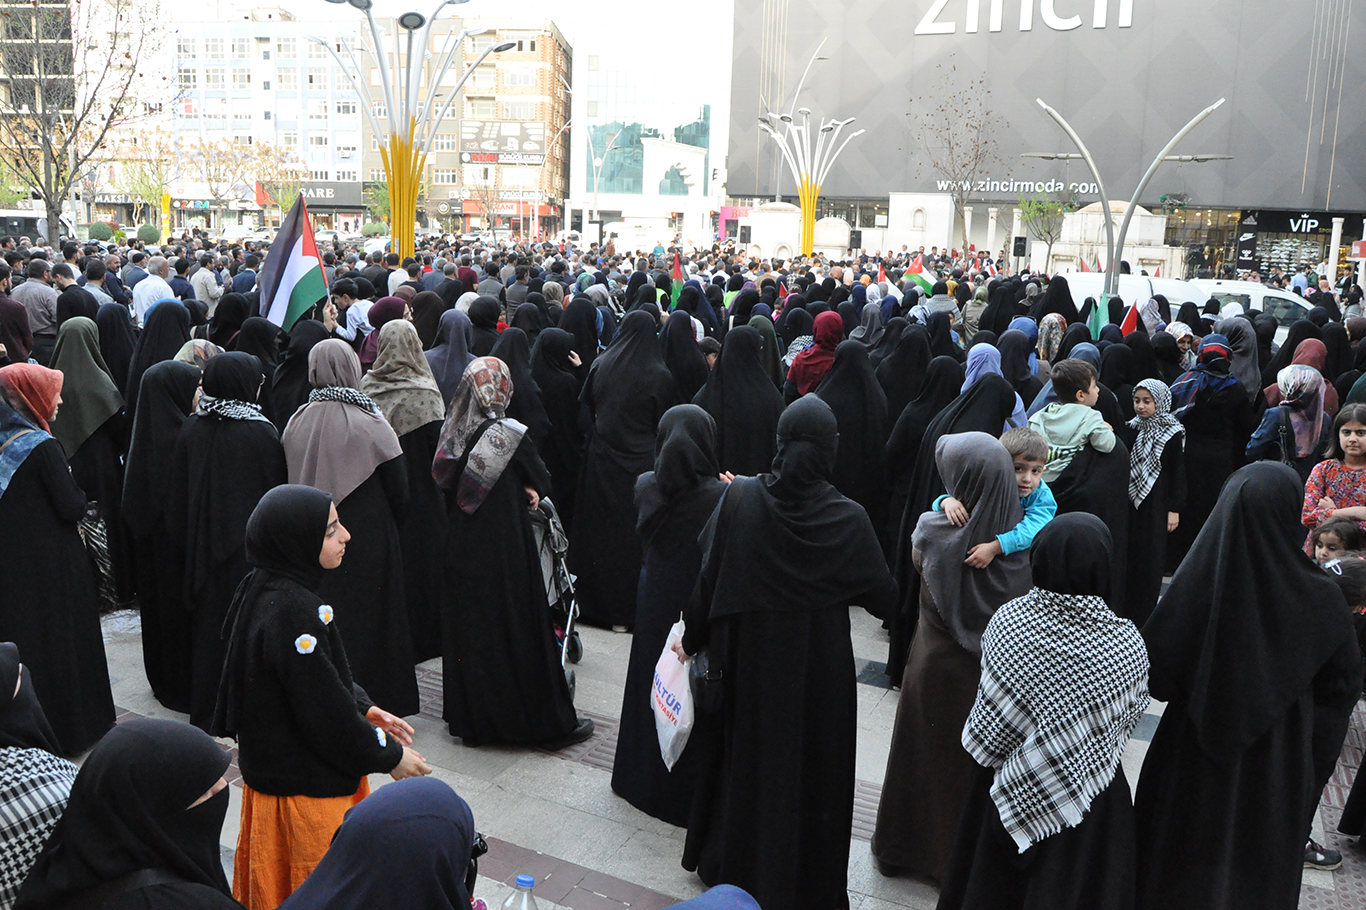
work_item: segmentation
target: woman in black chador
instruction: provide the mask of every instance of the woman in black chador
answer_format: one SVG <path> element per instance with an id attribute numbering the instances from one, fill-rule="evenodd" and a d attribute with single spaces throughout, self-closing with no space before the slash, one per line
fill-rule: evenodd
<path id="1" fill-rule="evenodd" d="M 702 556 L 697 539 L 726 487 L 720 477 L 714 444 L 716 423 L 697 405 L 678 405 L 666 412 L 660 424 L 654 471 L 642 475 L 636 484 L 637 528 L 645 547 L 631 651 L 612 779 L 613 790 L 647 814 L 680 827 L 687 824 L 697 772 L 696 750 L 685 750 L 671 771 L 662 762 L 651 703 L 654 671 L 670 631 L 686 607 L 697 579 Z M 726 344 L 731 344 L 739 331 L 753 331 L 741 326 L 728 333 Z M 778 395 L 770 382 L 767 390 Z"/>
<path id="2" fill-rule="evenodd" d="M 699 748 L 699 776 L 682 863 L 706 883 L 731 882 L 751 893 L 762 905 L 790 910 L 827 910 L 847 905 L 846 883 L 853 808 L 856 718 L 855 671 L 849 633 L 849 605 L 890 608 L 895 588 L 865 510 L 839 494 L 829 482 L 839 437 L 835 415 L 821 399 L 809 394 L 788 407 L 778 424 L 779 446 L 772 473 L 732 482 L 702 533 L 702 571 L 687 613 L 682 650 L 694 655 L 706 648 L 711 666 L 721 671 L 720 707 L 715 714 L 699 717 Z"/>

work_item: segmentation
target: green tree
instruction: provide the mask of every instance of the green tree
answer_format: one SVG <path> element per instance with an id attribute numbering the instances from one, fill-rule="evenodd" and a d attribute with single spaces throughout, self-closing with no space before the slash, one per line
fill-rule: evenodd
<path id="1" fill-rule="evenodd" d="M 1030 197 L 1022 195 L 1018 198 L 1022 219 L 1030 231 L 1046 243 L 1046 256 L 1043 271 L 1051 274 L 1051 251 L 1053 246 L 1061 237 L 1066 213 L 1075 211 L 1078 206 L 1077 195 L 1073 193 L 1068 195 L 1054 194 L 1040 194 Z"/>
<path id="2" fill-rule="evenodd" d="M 381 180 L 367 183 L 365 187 L 365 204 L 370 215 L 374 220 L 389 223 L 391 212 L 389 193 L 387 181 Z"/>

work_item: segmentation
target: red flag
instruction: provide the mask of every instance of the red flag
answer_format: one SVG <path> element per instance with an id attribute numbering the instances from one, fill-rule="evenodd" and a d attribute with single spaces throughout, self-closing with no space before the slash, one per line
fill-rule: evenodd
<path id="1" fill-rule="evenodd" d="M 1127 336 L 1136 331 L 1138 326 L 1139 316 L 1138 305 L 1135 303 L 1129 306 L 1127 310 L 1121 326 L 1122 335 Z"/>
<path id="2" fill-rule="evenodd" d="M 780 300 L 785 299 L 788 295 L 788 291 L 785 282 L 780 281 L 778 284 L 779 288 L 778 296 Z"/>
<path id="3" fill-rule="evenodd" d="M 1080 262 L 1080 271 L 1088 273 L 1092 271 L 1085 259 L 1081 257 Z"/>
<path id="4" fill-rule="evenodd" d="M 1159 264 L 1155 269 L 1153 277 L 1161 277 L 1161 268 Z"/>

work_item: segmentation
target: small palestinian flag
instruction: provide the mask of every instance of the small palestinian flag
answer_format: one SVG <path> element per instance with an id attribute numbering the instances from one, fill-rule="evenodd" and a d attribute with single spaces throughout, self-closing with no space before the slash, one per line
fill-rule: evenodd
<path id="1" fill-rule="evenodd" d="M 876 279 L 878 283 L 883 283 L 887 281 L 886 273 L 883 264 L 879 261 L 879 271 Z"/>
<path id="2" fill-rule="evenodd" d="M 261 316 L 288 332 L 297 320 L 321 300 L 326 298 L 328 292 L 320 254 L 315 241 L 304 200 L 301 195 L 283 221 L 258 277 Z"/>
<path id="3" fill-rule="evenodd" d="M 676 309 L 684 282 L 684 278 L 679 253 L 675 252 L 673 265 L 671 275 L 671 291 L 670 310 Z"/>
<path id="4" fill-rule="evenodd" d="M 904 275 L 922 289 L 926 295 L 930 294 L 934 284 L 937 279 L 937 275 L 924 267 L 922 256 L 918 255 Z"/>

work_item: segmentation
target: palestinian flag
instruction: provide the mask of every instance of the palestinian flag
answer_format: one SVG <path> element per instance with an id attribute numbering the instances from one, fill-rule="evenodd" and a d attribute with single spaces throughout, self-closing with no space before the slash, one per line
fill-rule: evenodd
<path id="1" fill-rule="evenodd" d="M 924 267 L 922 256 L 918 255 L 905 274 L 905 277 L 911 280 L 925 292 L 926 296 L 930 294 L 934 284 L 937 280 L 937 275 Z"/>
<path id="2" fill-rule="evenodd" d="M 1088 273 L 1093 271 L 1088 262 L 1082 257 L 1079 261 L 1080 272 Z"/>
<path id="3" fill-rule="evenodd" d="M 320 254 L 315 241 L 304 200 L 301 194 L 283 221 L 258 278 L 261 316 L 288 332 L 297 320 L 328 294 Z"/>
<path id="4" fill-rule="evenodd" d="M 1108 295 L 1102 292 L 1098 301 L 1093 306 L 1087 321 L 1088 328 L 1093 340 L 1098 340 L 1104 327 L 1108 322 Z"/>
<path id="5" fill-rule="evenodd" d="M 1093 254 L 1092 266 L 1090 270 L 1094 272 L 1101 272 L 1105 271 L 1101 264 L 1098 253 Z"/>
<path id="6" fill-rule="evenodd" d="M 884 266 L 880 261 L 879 264 L 879 271 L 876 279 L 878 283 L 883 283 L 887 281 L 887 278 Z"/>
<path id="7" fill-rule="evenodd" d="M 670 311 L 676 309 L 684 282 L 684 278 L 679 253 L 675 252 L 673 265 L 671 273 L 671 290 Z"/>

